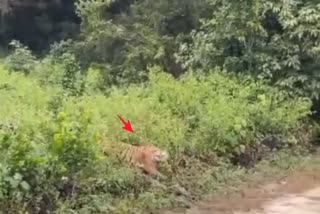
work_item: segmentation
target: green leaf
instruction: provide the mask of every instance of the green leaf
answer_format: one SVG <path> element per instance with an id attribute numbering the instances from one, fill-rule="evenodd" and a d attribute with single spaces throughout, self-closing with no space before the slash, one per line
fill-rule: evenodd
<path id="1" fill-rule="evenodd" d="M 20 182 L 21 181 L 17 180 L 10 178 L 9 181 L 12 188 L 17 188 Z"/>
<path id="2" fill-rule="evenodd" d="M 20 184 L 21 187 L 25 190 L 30 190 L 30 186 L 26 181 L 22 181 Z"/>
<path id="3" fill-rule="evenodd" d="M 12 177 L 16 180 L 21 181 L 23 176 L 19 173 L 15 173 L 14 177 Z"/>

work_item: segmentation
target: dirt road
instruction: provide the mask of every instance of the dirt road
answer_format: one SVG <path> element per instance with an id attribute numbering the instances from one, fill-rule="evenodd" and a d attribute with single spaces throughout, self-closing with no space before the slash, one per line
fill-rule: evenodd
<path id="1" fill-rule="evenodd" d="M 206 201 L 199 203 L 190 209 L 178 212 L 166 212 L 166 214 L 228 214 L 320 214 L 320 171 L 313 169 L 308 170 L 300 170 L 297 172 L 280 179 L 277 179 L 273 182 L 253 184 L 244 190 L 237 193 L 216 196 Z"/>
<path id="2" fill-rule="evenodd" d="M 315 214 L 320 213 L 320 189 L 319 187 L 304 192 L 299 194 L 287 194 L 281 197 L 272 200 L 263 204 L 261 209 L 249 211 L 250 212 L 243 212 L 235 211 L 234 214 Z"/>

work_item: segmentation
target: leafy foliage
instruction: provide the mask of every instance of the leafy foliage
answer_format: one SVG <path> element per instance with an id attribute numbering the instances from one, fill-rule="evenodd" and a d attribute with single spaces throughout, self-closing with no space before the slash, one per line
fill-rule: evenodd
<path id="1" fill-rule="evenodd" d="M 24 46 L 18 41 L 13 41 L 9 44 L 14 47 L 14 52 L 6 58 L 5 63 L 8 69 L 12 70 L 10 71 L 15 71 L 22 72 L 26 74 L 28 74 L 32 69 L 33 71 L 36 61 L 36 59 L 28 48 Z"/>
<path id="2" fill-rule="evenodd" d="M 123 84 L 143 82 L 147 79 L 147 66 L 156 64 L 161 65 L 163 68 L 176 76 L 180 75 L 182 71 L 179 64 L 176 63 L 174 53 L 177 49 L 179 41 L 185 37 L 189 37 L 188 34 L 191 29 L 198 25 L 198 18 L 203 10 L 204 2 L 185 1 L 179 0 L 168 2 L 163 1 L 157 2 L 148 0 L 139 2 L 123 1 L 125 2 L 97 1 L 83 1 L 79 0 L 77 4 L 77 12 L 82 20 L 81 27 L 82 35 L 82 39 L 74 44 L 74 50 L 77 54 L 84 65 L 97 64 L 104 70 L 104 75 L 106 80 L 106 84 Z"/>
<path id="3" fill-rule="evenodd" d="M 75 96 L 68 94 L 68 88 L 63 89 L 63 80 L 60 84 L 42 85 L 41 80 L 31 71 L 32 78 L 19 73 L 10 74 L 2 68 L 0 74 L 0 99 L 5 102 L 0 107 L 1 124 L 0 129 L 0 168 L 1 172 L 0 179 L 0 206 L 6 211 L 27 211 L 35 213 L 45 210 L 79 210 L 83 212 L 93 212 L 114 211 L 113 205 L 124 211 L 128 209 L 125 201 L 139 197 L 139 206 L 149 209 L 164 206 L 170 202 L 164 197 L 168 190 L 159 189 L 154 193 L 152 187 L 146 184 L 141 175 L 117 162 L 110 156 L 105 161 L 97 143 L 101 135 L 106 135 L 112 140 L 130 143 L 150 142 L 170 152 L 170 166 L 162 166 L 169 175 L 178 170 L 188 151 L 194 151 L 192 157 L 211 157 L 213 153 L 228 159 L 244 145 L 255 144 L 258 135 L 277 134 L 286 137 L 294 137 L 294 133 L 299 127 L 299 120 L 306 117 L 309 112 L 310 100 L 297 96 L 291 97 L 285 92 L 248 77 L 235 77 L 221 71 L 216 71 L 204 76 L 189 72 L 178 81 L 168 74 L 164 74 L 159 67 L 153 67 L 150 71 L 148 83 L 143 86 L 132 85 L 126 88 L 113 88 L 107 97 L 91 91 Z M 121 129 L 116 114 L 130 119 L 133 125 L 134 133 L 129 135 Z M 97 202 L 105 197 L 110 200 L 106 205 L 92 211 L 91 205 L 98 195 L 102 197 Z M 68 200 L 70 204 L 63 209 Z M 128 195 L 123 202 L 123 195 Z M 127 111 L 129 106 L 132 111 Z M 96 81 L 90 81 L 94 85 Z"/>
<path id="4" fill-rule="evenodd" d="M 315 106 L 319 93 L 319 21 L 320 4 L 316 1 L 281 0 L 233 1 L 227 0 L 117 1 L 105 0 L 51 1 L 43 2 L 7 0 L 0 3 L 0 44 L 6 53 L 7 42 L 12 40 L 13 52 L 5 58 L 0 68 L 0 210 L 7 213 L 124 213 L 155 209 L 177 203 L 183 206 L 187 204 L 184 199 L 196 199 L 201 194 L 217 187 L 216 182 L 224 179 L 226 175 L 224 171 L 230 161 L 248 154 L 254 156 L 262 146 L 261 139 L 271 135 L 279 137 L 280 146 L 301 145 L 314 136 L 313 128 L 308 122 L 312 101 Z M 114 142 L 120 141 L 133 144 L 152 143 L 170 152 L 169 163 L 161 165 L 161 171 L 169 177 L 162 185 L 148 184 L 141 173 L 102 153 L 97 142 L 104 134 Z M 133 125 L 133 133 L 123 132 L 117 114 L 129 119 Z"/>
<path id="5" fill-rule="evenodd" d="M 303 2 L 294 0 L 273 2 L 264 0 L 254 1 L 241 1 L 235 2 L 223 0 L 210 0 L 212 7 L 219 8 L 213 11 L 212 16 L 204 21 L 201 31 L 194 33 L 193 42 L 189 47 L 185 44 L 181 46 L 182 58 L 187 58 L 185 66 L 199 67 L 207 69 L 215 65 L 224 68 L 230 71 L 240 72 L 247 71 L 261 78 L 267 78 L 273 83 L 292 90 L 296 93 L 303 93 L 309 96 L 318 97 L 319 85 L 319 51 L 319 17 L 320 4 L 316 2 Z"/>

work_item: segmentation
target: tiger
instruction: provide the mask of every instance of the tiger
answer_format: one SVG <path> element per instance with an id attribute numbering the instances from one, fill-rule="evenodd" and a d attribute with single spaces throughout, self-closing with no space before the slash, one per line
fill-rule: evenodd
<path id="1" fill-rule="evenodd" d="M 165 179 L 166 177 L 157 170 L 158 166 L 160 162 L 164 162 L 168 160 L 169 156 L 168 152 L 159 148 L 154 145 L 150 144 L 134 145 L 123 143 L 112 143 L 106 140 L 101 140 L 100 142 L 102 145 L 102 152 L 106 155 L 112 153 L 116 155 L 121 161 L 125 161 L 130 165 L 141 169 L 149 175 L 158 178 Z"/>

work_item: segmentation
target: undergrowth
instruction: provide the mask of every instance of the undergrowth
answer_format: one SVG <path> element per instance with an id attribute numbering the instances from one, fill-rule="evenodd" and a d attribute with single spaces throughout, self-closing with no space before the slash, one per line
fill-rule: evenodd
<path id="1" fill-rule="evenodd" d="M 86 72 L 73 72 L 74 64 L 72 55 L 65 55 L 64 64 L 50 59 L 34 62 L 31 72 L 19 72 L 18 68 L 8 71 L 0 66 L 0 156 L 0 210 L 7 213 L 136 213 L 174 206 L 188 206 L 190 201 L 200 199 L 203 194 L 215 191 L 224 180 L 236 178 L 236 174 L 247 170 L 243 169 L 235 170 L 235 165 L 231 163 L 240 164 L 242 159 L 248 158 L 254 165 L 275 148 L 291 148 L 306 144 L 314 137 L 313 128 L 309 129 L 307 120 L 311 103 L 310 99 L 291 95 L 279 89 L 245 76 L 237 77 L 221 71 L 214 71 L 203 77 L 190 72 L 177 81 L 156 67 L 151 68 L 149 72 L 149 81 L 143 85 L 135 85 L 113 88 L 103 91 L 98 77 L 100 72 L 91 68 Z M 160 184 L 146 182 L 140 172 L 125 166 L 101 154 L 97 142 L 102 135 L 107 135 L 111 140 L 132 143 L 150 142 L 170 152 L 170 161 L 162 166 L 160 170 L 169 178 Z M 131 133 L 122 130 L 117 114 L 131 121 L 135 132 Z M 271 135 L 273 140 L 265 141 Z"/>

